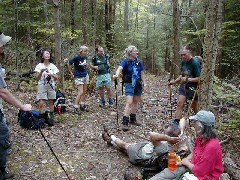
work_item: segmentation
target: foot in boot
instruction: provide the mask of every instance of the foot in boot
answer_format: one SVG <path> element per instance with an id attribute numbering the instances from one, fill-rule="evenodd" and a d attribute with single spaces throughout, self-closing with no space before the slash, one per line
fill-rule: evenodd
<path id="1" fill-rule="evenodd" d="M 141 125 L 136 119 L 136 114 L 130 114 L 130 119 L 129 123 L 133 125 L 140 126 Z"/>
<path id="2" fill-rule="evenodd" d="M 49 125 L 47 126 L 53 126 L 55 121 L 54 118 L 54 112 L 50 112 L 49 111 L 48 116 L 45 122 Z"/>
<path id="3" fill-rule="evenodd" d="M 129 129 L 128 125 L 129 121 L 129 117 L 125 116 L 123 116 L 122 127 L 123 132 L 124 131 L 128 131 Z"/>
<path id="4" fill-rule="evenodd" d="M 82 111 L 89 112 L 89 111 L 86 105 L 80 105 L 80 110 Z"/>
<path id="5" fill-rule="evenodd" d="M 107 142 L 108 145 L 112 146 L 111 139 L 110 135 L 106 132 L 104 131 L 102 134 L 102 136 L 103 140 Z"/>
<path id="6" fill-rule="evenodd" d="M 105 99 L 100 99 L 99 103 L 99 107 L 101 107 L 105 106 Z"/>

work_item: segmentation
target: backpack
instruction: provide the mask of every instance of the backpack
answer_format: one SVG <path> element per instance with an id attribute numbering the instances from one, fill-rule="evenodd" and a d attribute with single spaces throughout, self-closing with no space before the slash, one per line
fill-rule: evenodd
<path id="1" fill-rule="evenodd" d="M 104 54 L 104 59 L 105 57 L 106 63 L 101 65 L 104 65 L 104 68 L 106 66 L 108 70 L 108 73 L 110 73 L 110 61 L 109 63 L 110 56 L 108 54 Z M 94 55 L 92 59 L 93 61 L 92 60 L 94 67 L 96 65 L 97 59 L 96 55 Z M 97 75 L 97 71 L 95 71 L 96 73 Z"/>
<path id="2" fill-rule="evenodd" d="M 28 129 L 32 129 L 36 130 L 43 126 L 45 122 L 45 119 L 41 118 L 39 118 L 40 114 L 40 112 L 36 110 L 32 110 L 31 112 L 23 111 L 24 110 L 19 110 L 18 117 L 18 121 L 21 127 Z"/>
<path id="3" fill-rule="evenodd" d="M 58 113 L 59 114 L 64 113 L 62 112 L 66 112 L 66 101 L 64 93 L 62 93 L 59 89 L 56 93 L 56 99 L 54 103 L 54 111 Z"/>
<path id="4" fill-rule="evenodd" d="M 141 165 L 142 166 L 141 171 L 141 173 L 143 177 L 143 179 L 148 179 L 158 173 L 164 169 L 168 167 L 168 152 L 166 152 L 160 155 L 155 155 L 150 158 L 151 159 L 145 160 L 143 161 Z M 175 153 L 178 155 L 182 158 L 184 158 L 190 154 L 190 153 L 191 152 L 182 150 Z"/>

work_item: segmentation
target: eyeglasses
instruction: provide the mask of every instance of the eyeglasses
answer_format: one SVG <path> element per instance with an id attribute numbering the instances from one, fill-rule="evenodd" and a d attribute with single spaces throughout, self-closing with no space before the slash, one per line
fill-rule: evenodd
<path id="1" fill-rule="evenodd" d="M 180 56 L 186 56 L 186 54 L 180 54 Z"/>

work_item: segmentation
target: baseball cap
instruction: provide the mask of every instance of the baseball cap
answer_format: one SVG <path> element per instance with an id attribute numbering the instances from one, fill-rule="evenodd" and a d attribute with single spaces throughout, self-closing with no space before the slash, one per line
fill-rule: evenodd
<path id="1" fill-rule="evenodd" d="M 188 117 L 190 118 L 188 119 L 193 120 L 198 121 L 207 126 L 214 126 L 215 124 L 215 117 L 213 113 L 209 111 L 208 111 L 203 110 L 199 111 L 196 115 Z"/>
<path id="2" fill-rule="evenodd" d="M 0 47 L 4 46 L 11 38 L 10 36 L 7 36 L 2 33 L 1 35 L 0 33 Z"/>

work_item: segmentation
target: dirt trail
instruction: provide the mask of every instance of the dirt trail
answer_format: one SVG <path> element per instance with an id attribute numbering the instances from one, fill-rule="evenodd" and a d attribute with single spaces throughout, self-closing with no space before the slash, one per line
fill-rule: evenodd
<path id="1" fill-rule="evenodd" d="M 52 127 L 45 127 L 42 131 L 69 175 L 73 179 L 77 180 L 110 179 L 119 179 L 128 168 L 134 172 L 139 173 L 139 168 L 130 164 L 126 155 L 107 145 L 101 138 L 102 126 L 104 124 L 109 125 L 116 136 L 122 138 L 128 142 L 136 142 L 141 141 L 145 138 L 148 138 L 148 133 L 151 131 L 163 132 L 164 127 L 171 119 L 169 95 L 167 84 L 167 79 L 162 80 L 153 76 L 148 76 L 149 88 L 147 93 L 143 95 L 147 113 L 138 112 L 137 117 L 142 124 L 140 127 L 131 126 L 130 131 L 125 133 L 118 129 L 118 125 L 117 121 L 115 108 L 102 108 L 98 107 L 96 96 L 89 96 L 88 101 L 90 112 L 84 112 L 82 115 L 74 114 L 70 107 L 66 113 L 57 116 L 58 122 Z M 11 135 L 11 147 L 9 159 L 9 168 L 16 173 L 14 179 L 27 180 L 47 180 L 52 179 L 56 180 L 67 179 L 63 171 L 39 132 L 40 131 L 28 130 L 21 128 L 17 122 L 17 112 L 14 108 L 6 104 L 5 107 Z M 118 109 L 119 117 L 118 122 L 121 127 L 122 113 L 125 105 L 124 96 L 121 95 L 121 87 L 119 84 L 117 88 L 118 98 Z M 22 88 L 27 89 L 20 93 L 14 93 L 17 97 L 28 102 L 35 98 L 36 91 L 28 91 L 26 86 Z M 66 94 L 70 106 L 74 98 L 74 89 L 67 91 Z M 114 98 L 116 92 L 113 85 Z M 176 100 L 173 96 L 172 101 Z"/>

